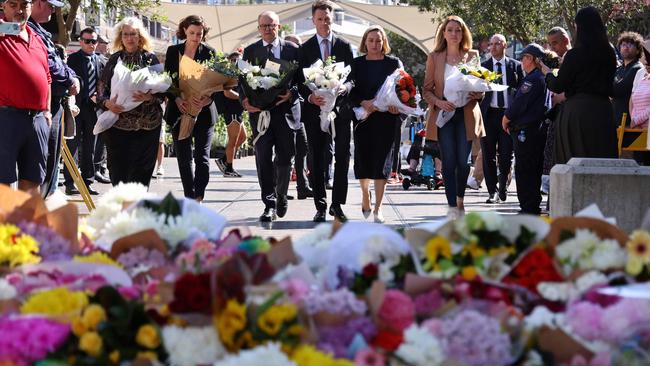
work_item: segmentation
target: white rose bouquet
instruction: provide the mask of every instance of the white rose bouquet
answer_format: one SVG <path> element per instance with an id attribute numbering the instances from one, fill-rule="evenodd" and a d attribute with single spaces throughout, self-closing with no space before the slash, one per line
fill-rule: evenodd
<path id="1" fill-rule="evenodd" d="M 340 88 L 346 81 L 351 69 L 342 62 L 333 62 L 332 56 L 324 62 L 318 60 L 309 67 L 302 70 L 305 78 L 305 85 L 311 90 L 314 95 L 322 97 L 325 101 L 324 105 L 320 107 L 321 111 L 320 116 L 320 124 L 322 132 L 328 132 L 330 126 L 335 127 L 332 123 L 335 117 L 335 113 L 333 112 Z M 335 135 L 334 128 L 331 135 Z"/>

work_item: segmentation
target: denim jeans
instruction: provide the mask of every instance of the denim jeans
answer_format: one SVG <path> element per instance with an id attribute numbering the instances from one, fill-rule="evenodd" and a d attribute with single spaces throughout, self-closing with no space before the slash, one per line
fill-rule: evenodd
<path id="1" fill-rule="evenodd" d="M 464 197 L 467 180 L 470 170 L 469 162 L 471 151 L 471 141 L 467 140 L 464 118 L 464 112 L 463 108 L 457 108 L 453 117 L 442 127 L 438 129 L 438 140 L 441 153 L 442 167 L 442 173 L 445 184 L 444 183 L 446 198 L 450 207 L 457 207 L 457 197 Z"/>

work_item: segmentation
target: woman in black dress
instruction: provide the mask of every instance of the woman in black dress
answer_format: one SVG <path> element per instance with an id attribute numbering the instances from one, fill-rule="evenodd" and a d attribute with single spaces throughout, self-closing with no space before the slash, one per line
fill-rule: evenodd
<path id="1" fill-rule="evenodd" d="M 213 102 L 212 96 L 205 96 L 201 98 L 194 97 L 190 100 L 185 100 L 168 92 L 168 101 L 164 119 L 172 126 L 171 130 L 178 164 L 185 197 L 201 202 L 204 197 L 206 187 L 209 181 L 209 156 L 216 118 L 216 112 L 210 107 Z M 209 60 L 216 55 L 215 50 L 204 43 L 209 29 L 201 16 L 191 15 L 180 21 L 176 34 L 178 39 L 187 41 L 181 44 L 170 46 L 167 50 L 164 69 L 171 74 L 174 87 L 179 87 L 179 66 L 181 57 L 186 56 L 198 62 Z M 202 108 L 196 119 L 196 123 L 190 137 L 179 141 L 180 124 L 178 119 L 189 110 L 190 105 Z M 192 166 L 192 159 L 197 169 L 194 173 Z M 194 140 L 194 151 L 192 151 L 192 140 Z"/>
<path id="2" fill-rule="evenodd" d="M 575 19 L 577 36 L 575 47 L 566 53 L 557 76 L 553 75 L 548 67 L 543 66 L 542 70 L 546 75 L 547 88 L 556 93 L 564 92 L 567 99 L 556 121 L 554 160 L 558 164 L 564 164 L 574 157 L 603 158 L 617 158 L 617 138 L 612 106 L 609 97 L 613 95 L 613 84 L 616 67 L 616 58 L 613 47 L 609 43 L 602 20 L 596 8 L 589 6 L 578 11 Z"/>
<path id="3" fill-rule="evenodd" d="M 381 206 L 387 180 L 391 172 L 393 153 L 394 136 L 401 123 L 398 108 L 390 107 L 388 112 L 378 112 L 373 104 L 375 96 L 387 77 L 397 69 L 402 67 L 402 63 L 398 58 L 386 55 L 391 52 L 385 32 L 380 26 L 371 26 L 364 33 L 359 51 L 367 55 L 355 58 L 351 66 L 350 79 L 355 85 L 350 94 L 350 100 L 353 107 L 364 107 L 369 114 L 368 118 L 362 121 L 354 121 L 354 167 L 355 177 L 360 180 L 362 192 L 362 211 L 365 218 L 369 217 L 371 210 L 370 202 L 371 198 L 369 189 L 370 181 L 374 179 L 375 198 L 374 221 L 378 223 L 384 222 Z"/>

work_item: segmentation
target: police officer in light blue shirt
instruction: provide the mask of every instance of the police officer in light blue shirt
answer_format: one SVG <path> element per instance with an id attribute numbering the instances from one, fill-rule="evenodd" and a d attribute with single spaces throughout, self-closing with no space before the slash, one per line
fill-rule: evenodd
<path id="1" fill-rule="evenodd" d="M 532 43 L 522 51 L 521 65 L 526 74 L 514 98 L 505 112 L 502 122 L 503 129 L 510 134 L 513 142 L 516 163 L 515 168 L 517 195 L 522 213 L 539 215 L 542 198 L 540 192 L 543 163 L 543 154 L 546 138 L 546 133 L 543 123 L 546 110 L 546 85 L 544 75 L 540 70 L 542 61 L 550 55 L 538 44 Z"/>

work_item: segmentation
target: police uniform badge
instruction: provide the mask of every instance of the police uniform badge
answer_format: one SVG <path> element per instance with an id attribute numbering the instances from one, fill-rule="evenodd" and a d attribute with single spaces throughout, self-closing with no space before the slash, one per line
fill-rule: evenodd
<path id="1" fill-rule="evenodd" d="M 524 82 L 523 82 L 520 88 L 520 89 L 523 94 L 527 93 L 531 90 L 533 85 L 531 82 L 526 81 Z"/>

